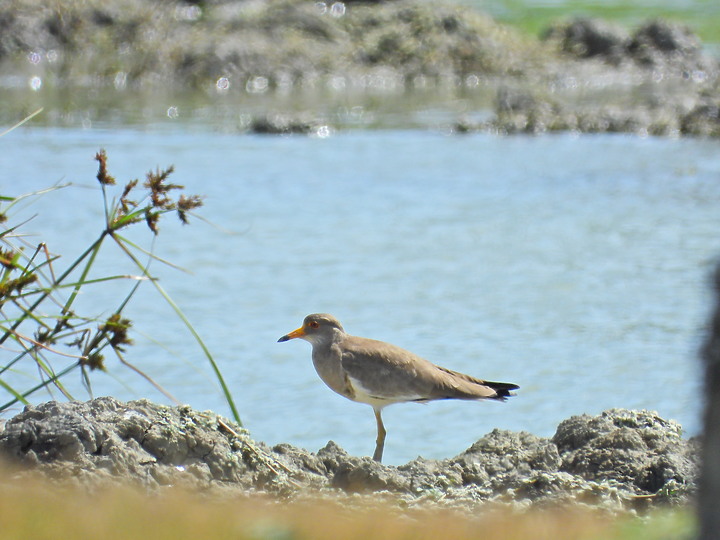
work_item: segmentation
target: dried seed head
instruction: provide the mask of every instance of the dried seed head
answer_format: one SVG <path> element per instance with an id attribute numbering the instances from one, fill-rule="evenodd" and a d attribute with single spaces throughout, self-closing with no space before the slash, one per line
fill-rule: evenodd
<path id="1" fill-rule="evenodd" d="M 115 313 L 107 319 L 105 323 L 99 327 L 100 331 L 105 332 L 109 335 L 108 340 L 109 344 L 114 348 L 122 352 L 124 350 L 123 346 L 132 344 L 134 342 L 128 336 L 128 331 L 133 322 L 126 318 L 121 318 L 120 313 Z"/>
<path id="2" fill-rule="evenodd" d="M 196 195 L 189 196 L 181 195 L 177 202 L 177 212 L 179 218 L 184 225 L 188 223 L 187 215 L 186 214 L 190 211 L 203 205 L 202 199 L 200 196 Z"/>
<path id="3" fill-rule="evenodd" d="M 107 155 L 105 150 L 102 149 L 96 154 L 95 159 L 99 162 L 99 167 L 97 177 L 98 181 L 103 185 L 115 185 L 115 179 L 107 171 Z"/>
<path id="4" fill-rule="evenodd" d="M 107 371 L 107 370 L 104 364 L 104 355 L 98 352 L 93 352 L 86 357 L 85 357 L 80 360 L 81 365 L 89 367 L 91 371 L 98 369 L 102 371 Z"/>
<path id="5" fill-rule="evenodd" d="M 17 267 L 17 255 L 14 251 L 10 250 L 4 250 L 0 249 L 0 265 L 7 269 L 12 269 Z"/>
<path id="6" fill-rule="evenodd" d="M 174 166 L 170 165 L 167 169 L 161 171 L 158 169 L 154 172 L 148 172 L 146 178 L 145 187 L 151 190 L 151 198 L 153 206 L 158 209 L 169 210 L 173 210 L 173 203 L 167 194 L 172 190 L 185 188 L 181 185 L 169 184 L 164 184 L 165 180 L 174 172 Z"/>
<path id="7" fill-rule="evenodd" d="M 152 211 L 148 208 L 145 212 L 145 219 L 148 226 L 153 233 L 157 235 L 159 231 L 157 224 L 160 216 L 160 213 L 156 211 Z"/>

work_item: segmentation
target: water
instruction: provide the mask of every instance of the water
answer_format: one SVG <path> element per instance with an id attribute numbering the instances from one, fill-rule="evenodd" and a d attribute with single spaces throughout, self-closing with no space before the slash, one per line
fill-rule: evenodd
<path id="1" fill-rule="evenodd" d="M 92 157 L 99 147 L 107 148 L 111 172 L 123 182 L 157 166 L 176 165 L 173 181 L 207 197 L 201 214 L 223 230 L 196 220 L 187 228 L 165 220 L 156 248 L 160 255 L 192 271 L 190 275 L 156 264 L 153 269 L 203 337 L 224 372 L 246 426 L 255 438 L 269 443 L 286 442 L 316 450 L 332 439 L 354 454 L 369 455 L 374 447 L 375 425 L 369 406 L 352 403 L 326 389 L 313 370 L 307 342 L 275 343 L 280 336 L 298 327 L 306 313 L 324 311 L 336 314 L 350 333 L 391 341 L 440 364 L 484 378 L 520 384 L 518 396 L 503 404 L 455 402 L 394 405 L 383 412 L 387 429 L 386 462 L 399 464 L 418 456 L 438 458 L 456 455 L 494 427 L 552 435 L 558 422 L 574 414 L 596 414 L 610 407 L 648 408 L 681 422 L 690 436 L 699 430 L 700 386 L 696 352 L 709 309 L 708 275 L 720 250 L 720 162 L 715 141 L 603 136 L 498 137 L 483 135 L 456 137 L 425 131 L 346 132 L 327 138 L 265 137 L 219 133 L 194 126 L 183 129 L 22 129 L 0 139 L 0 176 L 4 193 L 17 194 L 65 180 L 76 183 L 23 208 L 17 217 L 40 214 L 25 230 L 37 231 L 67 262 L 99 234 L 102 216 Z M 201 351 L 148 285 L 128 309 L 138 331 L 127 357 L 182 400 L 197 408 L 229 413 Z M 108 360 L 109 374 L 93 373 L 94 394 L 167 401 L 115 360 Z M 125 283 L 86 292 L 82 302 L 110 310 L 129 285 Z M 107 273 L 123 270 L 113 250 L 108 250 Z M 78 376 L 65 382 L 80 397 L 85 397 Z M 132 237 L 147 244 L 148 236 L 140 227 Z"/>

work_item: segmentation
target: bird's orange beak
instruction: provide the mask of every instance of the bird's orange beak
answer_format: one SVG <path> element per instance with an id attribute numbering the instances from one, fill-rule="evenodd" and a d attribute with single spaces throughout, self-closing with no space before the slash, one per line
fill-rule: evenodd
<path id="1" fill-rule="evenodd" d="M 284 342 L 290 340 L 290 339 L 299 338 L 305 335 L 305 331 L 303 326 L 281 337 L 278 341 L 279 342 Z"/>

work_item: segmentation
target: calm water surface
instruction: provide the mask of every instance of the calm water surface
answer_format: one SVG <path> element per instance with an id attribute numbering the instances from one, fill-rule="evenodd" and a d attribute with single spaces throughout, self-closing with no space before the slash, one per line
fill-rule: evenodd
<path id="1" fill-rule="evenodd" d="M 337 315 L 350 333 L 391 341 L 454 370 L 521 385 L 518 396 L 505 404 L 453 402 L 396 405 L 385 410 L 387 462 L 397 464 L 421 455 L 432 459 L 456 455 L 494 427 L 551 435 L 559 421 L 573 414 L 595 414 L 612 407 L 648 408 L 681 422 L 689 434 L 697 433 L 700 389 L 696 352 L 708 309 L 707 277 L 720 248 L 720 154 L 714 141 L 641 138 L 625 136 L 453 137 L 437 132 L 409 131 L 346 132 L 327 138 L 234 136 L 192 126 L 182 129 L 20 129 L 0 139 L 0 180 L 3 193 L 17 194 L 65 181 L 75 184 L 23 207 L 16 218 L 39 214 L 24 230 L 37 232 L 68 262 L 96 237 L 103 221 L 92 156 L 100 146 L 108 150 L 111 172 L 122 182 L 173 163 L 177 171 L 171 180 L 206 196 L 203 213 L 217 228 L 196 220 L 187 228 L 165 220 L 156 248 L 160 255 L 192 271 L 187 274 L 157 265 L 153 268 L 205 340 L 228 379 L 244 421 L 254 437 L 270 443 L 287 442 L 316 450 L 332 438 L 353 454 L 368 455 L 374 447 L 375 425 L 369 406 L 352 403 L 329 391 L 314 373 L 307 342 L 275 343 L 278 337 L 299 326 L 306 313 L 325 311 Z M 229 414 L 202 353 L 148 285 L 128 309 L 137 330 L 129 357 L 185 403 Z M 164 398 L 114 361 L 108 374 L 94 374 L 94 393 L 126 399 L 146 396 L 162 402 Z M 85 292 L 84 305 L 110 310 L 129 285 L 124 283 Z M 108 249 L 105 270 L 116 274 L 121 267 L 115 250 Z M 66 381 L 79 397 L 85 397 L 79 379 Z M 149 236 L 140 228 L 132 237 L 147 244 Z"/>

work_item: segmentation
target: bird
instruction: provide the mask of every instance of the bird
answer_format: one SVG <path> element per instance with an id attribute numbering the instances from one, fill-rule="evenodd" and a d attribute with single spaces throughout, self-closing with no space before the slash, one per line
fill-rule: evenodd
<path id="1" fill-rule="evenodd" d="M 421 403 L 445 399 L 506 401 L 519 386 L 512 383 L 494 382 L 480 379 L 437 365 L 405 349 L 382 341 L 349 335 L 336 317 L 325 313 L 317 313 L 306 316 L 301 327 L 279 338 L 277 342 L 284 342 L 298 337 L 312 344 L 312 361 L 319 376 L 330 389 L 350 400 L 370 405 L 373 409 L 377 426 L 377 436 L 373 459 L 381 463 L 387 433 L 381 415 L 383 408 L 394 403 L 407 402 Z"/>

